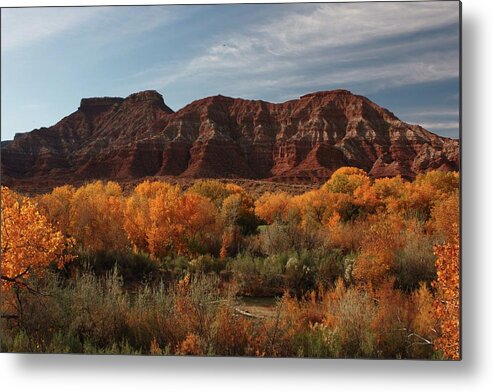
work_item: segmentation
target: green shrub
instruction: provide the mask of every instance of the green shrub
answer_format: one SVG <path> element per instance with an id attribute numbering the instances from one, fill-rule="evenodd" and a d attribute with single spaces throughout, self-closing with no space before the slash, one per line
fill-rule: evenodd
<path id="1" fill-rule="evenodd" d="M 209 273 L 213 272 L 218 274 L 226 268 L 226 262 L 210 255 L 201 255 L 189 261 L 188 266 L 190 272 L 195 273 Z"/>
<path id="2" fill-rule="evenodd" d="M 436 258 L 433 253 L 433 238 L 417 233 L 407 234 L 406 242 L 403 249 L 397 252 L 394 268 L 394 273 L 396 277 L 396 286 L 401 289 L 409 292 L 418 288 L 420 282 L 431 283 L 436 277 L 436 268 L 435 264 Z"/>
<path id="3" fill-rule="evenodd" d="M 235 281 L 238 285 L 238 290 L 242 295 L 261 296 L 274 296 L 282 294 L 285 288 L 285 279 L 283 275 L 288 258 L 284 255 L 265 258 L 255 257 L 247 253 L 239 255 L 228 264 L 228 268 L 231 272 Z"/>
<path id="4" fill-rule="evenodd" d="M 339 277 L 344 277 L 346 267 L 345 263 L 346 259 L 343 252 L 338 249 L 328 249 L 328 250 L 321 252 L 314 257 L 314 266 L 315 270 L 314 275 L 316 286 L 328 287 L 334 284 Z"/>
<path id="5" fill-rule="evenodd" d="M 296 354 L 298 357 L 321 358 L 329 358 L 334 356 L 330 344 L 330 340 L 327 336 L 327 332 L 320 325 L 310 330 L 305 330 L 295 335 L 293 343 L 293 346 L 299 348 Z"/>
<path id="6" fill-rule="evenodd" d="M 287 261 L 285 270 L 287 287 L 294 294 L 300 295 L 314 288 L 315 284 L 315 264 L 313 256 L 308 251 L 304 251 L 300 255 L 292 254 Z"/>
<path id="7" fill-rule="evenodd" d="M 143 282 L 157 280 L 159 277 L 159 271 L 158 264 L 148 254 L 140 252 L 136 253 L 129 251 L 122 252 L 112 251 L 101 251 L 93 252 L 80 250 L 75 260 L 68 268 L 73 269 L 91 271 L 97 276 L 104 276 L 111 271 L 117 268 L 119 274 L 123 279 L 125 283 Z"/>

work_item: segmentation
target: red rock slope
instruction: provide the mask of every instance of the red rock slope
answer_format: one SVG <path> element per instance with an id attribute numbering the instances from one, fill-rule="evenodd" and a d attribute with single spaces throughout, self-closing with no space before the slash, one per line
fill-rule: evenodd
<path id="1" fill-rule="evenodd" d="M 286 182 L 313 182 L 324 181 L 340 166 L 358 166 L 376 177 L 401 175 L 410 179 L 420 172 L 433 169 L 459 170 L 459 140 L 440 137 L 419 126 L 402 122 L 390 112 L 362 96 L 355 95 L 344 89 L 307 94 L 299 99 L 277 104 L 256 100 L 248 100 L 217 96 L 197 100 L 175 113 L 166 106 L 161 95 L 154 91 L 139 92 L 126 98 L 94 98 L 82 99 L 79 109 L 51 127 L 17 135 L 13 141 L 1 143 L 2 183 L 13 185 L 17 182 L 34 182 L 79 183 L 86 180 L 99 179 L 130 180 L 150 176 L 266 178 Z"/>

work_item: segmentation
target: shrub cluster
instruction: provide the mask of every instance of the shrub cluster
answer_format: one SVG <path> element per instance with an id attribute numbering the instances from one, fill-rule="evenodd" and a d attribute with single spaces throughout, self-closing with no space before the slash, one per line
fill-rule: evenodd
<path id="1" fill-rule="evenodd" d="M 459 173 L 434 171 L 419 175 L 411 183 L 398 177 L 373 180 L 358 168 L 341 168 L 322 187 L 294 196 L 284 192 L 265 193 L 256 199 L 239 186 L 212 180 L 199 180 L 186 190 L 162 181 L 145 181 L 126 194 L 117 183 L 97 181 L 80 187 L 64 186 L 30 199 L 2 187 L 2 271 L 16 271 L 2 276 L 2 350 L 17 351 L 276 356 L 409 358 L 448 357 L 450 349 L 433 351 L 434 341 L 443 341 L 440 325 L 458 325 L 455 319 L 446 324 L 440 317 L 455 317 L 456 313 L 436 310 L 448 282 L 437 276 L 436 246 L 457 242 L 459 211 Z M 243 297 L 278 297 L 278 304 L 262 310 L 241 306 Z M 447 271 L 448 279 L 457 279 L 458 271 Z"/>

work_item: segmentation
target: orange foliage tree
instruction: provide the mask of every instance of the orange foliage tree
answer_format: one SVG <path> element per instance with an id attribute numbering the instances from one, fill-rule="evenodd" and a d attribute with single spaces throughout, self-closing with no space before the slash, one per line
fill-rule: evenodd
<path id="1" fill-rule="evenodd" d="M 460 211 L 459 204 L 459 193 L 454 191 L 450 196 L 434 206 L 431 211 L 431 215 L 430 224 L 433 231 L 437 234 L 443 237 L 444 240 L 448 242 L 453 240 L 456 234 L 457 229 L 454 225 L 458 224 Z"/>
<path id="2" fill-rule="evenodd" d="M 400 176 L 389 178 L 380 178 L 375 180 L 372 186 L 372 191 L 377 201 L 377 207 L 380 207 L 390 212 L 400 211 L 399 210 L 401 203 L 402 198 L 405 191 L 405 183 Z"/>
<path id="3" fill-rule="evenodd" d="M 161 257 L 171 253 L 186 254 L 192 255 L 200 251 L 200 249 L 213 247 L 214 239 L 219 238 L 220 222 L 220 215 L 216 207 L 209 199 L 194 192 L 181 193 L 179 187 L 162 182 L 153 182 L 145 181 L 137 186 L 132 194 L 126 201 L 123 226 L 134 249 L 148 252 L 156 257 Z"/>
<path id="4" fill-rule="evenodd" d="M 215 246 L 215 241 L 219 238 L 221 230 L 220 214 L 214 204 L 204 197 L 199 195 L 191 194 L 185 194 L 180 199 L 176 209 L 177 214 L 174 233 L 175 249 L 179 254 L 185 254 L 194 255 L 200 253 L 204 253 Z"/>
<path id="5" fill-rule="evenodd" d="M 405 190 L 399 203 L 401 211 L 411 212 L 413 211 L 426 220 L 430 217 L 432 208 L 438 203 L 446 199 L 452 194 L 458 190 L 459 186 L 459 174 L 454 172 L 431 171 L 424 174 L 418 174 L 414 182 L 405 183 Z"/>
<path id="6" fill-rule="evenodd" d="M 403 244 L 403 238 L 402 234 L 403 226 L 403 221 L 399 216 L 386 214 L 374 217 L 375 221 L 366 232 L 362 241 L 360 254 L 356 258 L 353 275 L 356 280 L 363 283 L 370 283 L 373 285 L 378 285 L 385 281 L 388 277 L 389 272 L 393 266 L 396 252 Z"/>
<path id="7" fill-rule="evenodd" d="M 121 187 L 117 183 L 111 182 L 105 183 L 98 181 L 83 186 L 77 189 L 72 198 L 70 210 L 70 231 L 79 244 L 90 250 L 120 250 L 125 249 L 128 243 L 123 226 L 122 195 Z"/>
<path id="8" fill-rule="evenodd" d="M 274 193 L 267 192 L 260 196 L 255 203 L 255 212 L 258 217 L 270 224 L 277 220 L 286 220 L 292 207 L 292 197 L 288 194 L 284 192 Z"/>
<path id="9" fill-rule="evenodd" d="M 160 254 L 165 254 L 169 247 L 171 247 L 171 238 L 174 208 L 176 207 L 176 202 L 180 196 L 180 189 L 176 186 L 164 182 L 154 181 L 156 182 L 144 181 L 137 186 L 134 191 L 126 200 L 124 211 L 124 221 L 123 226 L 127 234 L 129 240 L 135 251 L 144 251 L 155 255 Z"/>
<path id="10" fill-rule="evenodd" d="M 460 285 L 459 236 L 457 227 L 455 224 L 456 234 L 452 242 L 441 245 L 437 245 L 435 249 L 437 272 L 437 278 L 433 285 L 437 292 L 434 305 L 436 317 L 438 318 L 440 331 L 440 337 L 434 341 L 434 346 L 436 350 L 440 350 L 445 358 L 456 360 L 460 359 L 460 328 L 459 324 L 460 314 Z"/>
<path id="11" fill-rule="evenodd" d="M 50 263 L 56 263 L 59 269 L 72 258 L 68 253 L 73 243 L 67 240 L 62 233 L 53 227 L 45 216 L 40 213 L 36 205 L 28 198 L 19 195 L 5 187 L 1 187 L 1 203 L 2 207 L 1 216 L 2 281 L 8 285 L 16 284 L 24 287 L 28 287 L 25 280 L 31 273 L 42 273 Z"/>

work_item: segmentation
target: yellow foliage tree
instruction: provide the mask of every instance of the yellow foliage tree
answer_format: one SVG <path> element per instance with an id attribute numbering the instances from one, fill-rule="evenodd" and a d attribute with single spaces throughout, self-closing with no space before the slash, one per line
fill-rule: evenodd
<path id="1" fill-rule="evenodd" d="M 41 273 L 45 271 L 46 267 L 52 263 L 56 263 L 59 268 L 72 259 L 68 252 L 72 246 L 72 242 L 66 239 L 61 232 L 56 230 L 50 223 L 46 217 L 40 213 L 37 207 L 30 199 L 19 195 L 5 187 L 1 187 L 1 196 L 2 209 L 1 218 L 2 280 L 8 285 L 16 284 L 26 287 L 25 278 L 32 273 Z"/>
<path id="2" fill-rule="evenodd" d="M 292 201 L 292 197 L 288 194 L 284 192 L 274 193 L 267 192 L 260 196 L 255 203 L 255 212 L 258 217 L 270 224 L 277 220 L 286 220 L 293 206 Z"/>
<path id="3" fill-rule="evenodd" d="M 146 221 L 142 226 L 142 234 L 145 238 L 148 245 L 147 251 L 154 256 L 164 256 L 173 250 L 178 234 L 175 229 L 177 209 L 179 208 L 179 202 L 181 195 L 179 188 L 175 186 L 171 186 L 167 184 L 152 184 L 151 186 L 158 189 L 155 193 L 151 193 L 146 201 L 148 204 L 148 216 L 144 218 Z M 133 211 L 127 211 L 132 215 Z"/>
<path id="4" fill-rule="evenodd" d="M 371 180 L 367 174 L 364 170 L 354 167 L 342 167 L 335 171 L 327 182 L 325 183 L 324 188 L 332 192 L 339 193 L 343 193 L 353 195 L 356 189 L 361 186 L 366 185 L 371 185 Z"/>
<path id="5" fill-rule="evenodd" d="M 122 194 L 121 187 L 112 181 L 105 184 L 101 181 L 97 181 L 83 186 L 77 189 L 72 198 L 70 210 L 70 231 L 76 239 L 77 243 L 90 250 L 122 250 L 126 248 L 128 243 L 123 226 L 123 217 Z"/>
<path id="6" fill-rule="evenodd" d="M 439 195 L 448 195 L 458 190 L 460 180 L 458 172 L 452 172 L 436 170 L 433 170 L 426 173 L 422 173 L 418 174 L 413 184 L 420 185 L 431 185 L 434 189 Z"/>
<path id="7" fill-rule="evenodd" d="M 414 211 L 422 216 L 426 220 L 430 218 L 432 208 L 438 203 L 442 202 L 452 194 L 458 191 L 459 183 L 459 174 L 456 172 L 431 171 L 424 174 L 418 174 L 414 182 L 406 183 L 404 192 L 402 198 L 399 202 L 399 209 L 402 211 Z"/>
<path id="8" fill-rule="evenodd" d="M 313 190 L 297 196 L 293 197 L 292 203 L 301 214 L 303 224 L 307 225 L 311 222 L 321 225 L 324 221 L 324 219 L 328 213 L 328 209 L 332 210 L 333 204 L 329 198 L 330 193 L 322 190 Z"/>
<path id="9" fill-rule="evenodd" d="M 404 194 L 405 190 L 405 183 L 400 176 L 389 178 L 384 178 L 376 179 L 372 185 L 372 189 L 373 193 L 378 201 L 377 205 L 384 207 L 387 211 L 391 212 L 395 211 L 399 211 L 400 203 Z"/>
<path id="10" fill-rule="evenodd" d="M 76 190 L 73 186 L 67 185 L 54 188 L 51 193 L 47 193 L 39 197 L 38 204 L 40 208 L 49 218 L 51 223 L 66 235 L 70 235 L 70 212 L 71 200 Z"/>
<path id="11" fill-rule="evenodd" d="M 318 189 L 316 190 L 310 191 L 292 198 L 292 211 L 297 211 L 301 216 L 302 220 L 302 224 L 306 226 L 311 224 L 320 225 L 326 225 L 333 221 L 334 217 L 337 216 L 340 218 L 340 213 L 352 200 L 351 196 L 341 193 L 335 193 L 328 191 L 325 189 Z"/>
<path id="12" fill-rule="evenodd" d="M 134 250 L 139 250 L 154 253 L 163 253 L 168 244 L 163 244 L 169 240 L 170 232 L 163 232 L 164 226 L 170 231 L 171 217 L 174 208 L 173 204 L 180 196 L 180 188 L 165 182 L 156 181 L 152 182 L 148 181 L 144 181 L 138 185 L 130 196 L 126 199 L 124 209 L 124 218 L 123 227 Z M 150 237 L 152 242 L 152 250 L 149 241 Z M 160 235 L 166 236 L 159 240 Z"/>
<path id="13" fill-rule="evenodd" d="M 216 180 L 198 180 L 188 189 L 187 193 L 194 193 L 205 197 L 212 201 L 212 202 L 217 208 L 221 208 L 223 202 L 227 197 L 233 193 L 237 193 L 242 188 L 233 184 L 225 184 L 220 182 Z"/>

